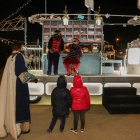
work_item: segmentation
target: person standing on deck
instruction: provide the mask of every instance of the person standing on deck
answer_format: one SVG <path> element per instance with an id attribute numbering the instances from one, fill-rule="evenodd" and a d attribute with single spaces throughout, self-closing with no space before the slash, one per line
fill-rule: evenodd
<path id="1" fill-rule="evenodd" d="M 74 39 L 73 37 L 73 44 L 68 45 L 65 50 L 67 53 L 68 51 L 68 54 L 65 59 L 63 63 L 66 69 L 67 72 L 68 73 L 63 76 L 70 76 L 72 72 L 71 71 L 70 64 L 73 64 L 75 68 L 75 70 L 79 76 L 79 72 L 78 71 L 80 62 L 79 57 L 82 57 L 82 50 L 80 46 L 79 45 L 80 41 L 75 37 Z"/>
<path id="2" fill-rule="evenodd" d="M 64 42 L 62 38 L 61 31 L 59 30 L 55 30 L 53 37 L 51 37 L 48 43 L 48 50 L 49 48 L 48 55 L 48 66 L 47 75 L 51 75 L 52 66 L 52 62 L 54 62 L 54 71 L 53 69 L 54 75 L 58 75 L 58 67 L 60 54 L 64 49 Z"/>

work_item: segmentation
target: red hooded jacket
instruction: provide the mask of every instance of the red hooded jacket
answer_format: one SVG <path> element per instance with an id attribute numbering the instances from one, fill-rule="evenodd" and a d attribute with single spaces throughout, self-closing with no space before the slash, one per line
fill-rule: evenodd
<path id="1" fill-rule="evenodd" d="M 73 81 L 73 86 L 75 86 L 71 88 L 70 91 L 72 99 L 72 107 L 70 107 L 74 110 L 86 110 L 89 106 L 90 108 L 90 98 L 89 93 L 86 87 L 83 86 L 83 82 L 81 76 L 74 76 Z"/>

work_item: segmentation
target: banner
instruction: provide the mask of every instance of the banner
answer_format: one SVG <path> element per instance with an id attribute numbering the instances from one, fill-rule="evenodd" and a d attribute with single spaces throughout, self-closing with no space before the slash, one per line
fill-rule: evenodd
<path id="1" fill-rule="evenodd" d="M 94 11 L 94 0 L 85 0 L 85 5 L 87 8 L 91 8 L 92 11 Z"/>

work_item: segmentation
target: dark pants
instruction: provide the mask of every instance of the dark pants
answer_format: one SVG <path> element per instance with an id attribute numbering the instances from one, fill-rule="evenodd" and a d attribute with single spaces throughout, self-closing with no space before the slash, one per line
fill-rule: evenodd
<path id="1" fill-rule="evenodd" d="M 58 117 L 54 116 L 53 116 L 49 129 L 52 130 L 53 130 L 54 127 L 56 123 L 56 121 Z M 60 117 L 61 120 L 60 129 L 63 130 L 65 125 L 65 115 L 64 117 Z"/>
<path id="2" fill-rule="evenodd" d="M 77 111 L 73 111 L 74 115 L 74 130 L 77 130 L 78 121 L 79 117 L 79 113 L 80 115 L 81 125 L 81 129 L 84 129 L 85 121 L 85 110 L 81 110 Z"/>
<path id="3" fill-rule="evenodd" d="M 56 55 L 55 55 L 49 51 L 48 54 L 48 69 L 47 74 L 51 74 L 52 67 L 52 63 L 54 60 L 54 74 L 58 74 L 58 66 L 60 54 Z"/>

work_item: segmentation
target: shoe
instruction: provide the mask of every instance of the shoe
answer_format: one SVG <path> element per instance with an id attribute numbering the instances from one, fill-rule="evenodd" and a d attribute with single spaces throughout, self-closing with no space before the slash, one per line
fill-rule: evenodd
<path id="1" fill-rule="evenodd" d="M 48 133 L 52 133 L 52 130 L 48 129 L 47 130 Z"/>
<path id="2" fill-rule="evenodd" d="M 74 132 L 72 133 L 77 134 L 78 133 L 76 129 L 75 131 L 74 128 L 71 128 L 71 132 Z"/>
<path id="3" fill-rule="evenodd" d="M 63 132 L 63 129 L 58 130 L 61 132 Z"/>
<path id="4" fill-rule="evenodd" d="M 56 76 L 58 76 L 58 72 L 57 74 L 53 74 Z"/>
<path id="5" fill-rule="evenodd" d="M 81 129 L 82 134 L 84 131 L 84 129 Z"/>
<path id="6" fill-rule="evenodd" d="M 52 74 L 47 74 L 47 76 L 50 76 Z"/>
<path id="7" fill-rule="evenodd" d="M 66 74 L 63 76 L 70 76 L 72 74 Z"/>
<path id="8" fill-rule="evenodd" d="M 30 128 L 28 131 L 21 131 L 21 134 L 26 134 L 30 132 Z"/>
<path id="9" fill-rule="evenodd" d="M 17 137 L 18 139 L 21 135 L 21 132 Z"/>

